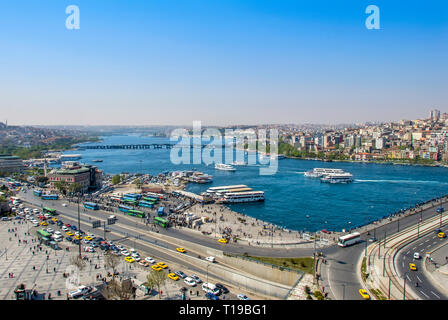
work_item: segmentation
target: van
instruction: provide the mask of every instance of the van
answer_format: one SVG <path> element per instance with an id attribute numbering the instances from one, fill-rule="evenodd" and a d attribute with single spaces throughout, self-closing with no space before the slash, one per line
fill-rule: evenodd
<path id="1" fill-rule="evenodd" d="M 211 293 L 215 295 L 219 295 L 220 293 L 220 291 L 214 284 L 210 283 L 203 283 L 202 288 L 204 292 Z"/>

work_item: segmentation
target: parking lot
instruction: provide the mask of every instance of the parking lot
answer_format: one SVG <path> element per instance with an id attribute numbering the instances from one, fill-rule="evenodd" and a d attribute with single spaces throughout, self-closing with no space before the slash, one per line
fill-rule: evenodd
<path id="1" fill-rule="evenodd" d="M 67 294 L 79 285 L 97 286 L 102 284 L 102 278 L 111 279 L 106 276 L 112 270 L 104 270 L 104 255 L 99 246 L 107 244 L 102 242 L 91 243 L 83 237 L 83 255 L 87 259 L 85 269 L 81 271 L 77 270 L 78 277 L 74 286 L 72 276 L 64 277 L 73 273 L 73 258 L 78 252 L 78 246 L 73 241 L 77 231 L 76 227 L 65 226 L 66 222 L 62 222 L 61 218 L 53 217 L 47 214 L 46 220 L 38 218 L 42 211 L 22 220 L 0 221 L 0 239 L 2 244 L 6 244 L 3 249 L 0 244 L 0 289 L 0 296 L 4 299 L 14 299 L 14 289 L 21 283 L 25 284 L 26 288 L 37 291 L 36 299 L 67 299 Z M 152 269 L 167 273 L 174 272 L 168 266 L 139 254 L 131 248 L 126 248 L 117 242 L 110 246 L 122 260 L 117 270 L 121 279 L 133 278 L 136 284 L 145 282 L 147 273 Z M 202 281 L 197 277 L 193 288 L 187 284 L 191 277 L 184 280 L 186 275 L 181 273 L 168 277 L 161 289 L 162 295 L 154 291 L 149 295 L 145 295 L 144 290 L 136 290 L 136 299 L 182 299 L 181 287 L 187 288 L 185 299 L 205 299 L 205 293 L 202 289 Z M 60 249 L 55 250 L 45 245 L 40 246 L 36 234 L 37 230 L 51 231 L 52 238 L 57 231 L 62 235 L 62 240 L 54 241 Z M 237 297 L 230 294 L 222 294 L 219 299 L 231 299 Z M 90 248 L 92 252 L 85 252 L 85 248 Z M 48 225 L 40 226 L 42 220 Z M 90 234 L 91 238 L 95 238 L 95 234 Z M 156 267 L 157 262 L 161 265 Z M 183 272 L 189 273 L 188 269 Z M 24 207 L 18 210 L 23 211 Z M 129 261 L 125 263 L 125 258 Z"/>

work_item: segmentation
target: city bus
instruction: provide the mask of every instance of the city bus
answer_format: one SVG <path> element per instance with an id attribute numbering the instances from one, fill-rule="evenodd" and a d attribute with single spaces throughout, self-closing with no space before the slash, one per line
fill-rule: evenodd
<path id="1" fill-rule="evenodd" d="M 153 204 L 158 201 L 158 198 L 146 196 L 142 198 L 144 201 L 152 202 Z"/>
<path id="2" fill-rule="evenodd" d="M 130 194 L 126 194 L 125 193 L 124 198 L 128 198 L 136 200 L 139 200 L 141 197 L 141 195 L 133 193 L 128 193 Z"/>
<path id="3" fill-rule="evenodd" d="M 138 200 L 131 199 L 127 198 L 123 198 L 122 201 L 123 203 L 133 205 L 135 206 L 138 205 Z"/>
<path id="4" fill-rule="evenodd" d="M 158 199 L 164 199 L 164 195 L 152 192 L 146 192 L 145 195 L 147 197 L 152 197 Z"/>
<path id="5" fill-rule="evenodd" d="M 342 247 L 346 247 L 357 243 L 361 241 L 361 237 L 360 233 L 356 232 L 354 233 L 339 237 L 338 240 L 338 245 Z"/>
<path id="6" fill-rule="evenodd" d="M 58 195 L 53 194 L 52 196 L 52 194 L 48 195 L 49 194 L 45 194 L 41 196 L 42 200 L 58 200 Z"/>
<path id="7" fill-rule="evenodd" d="M 133 208 L 128 206 L 121 205 L 118 207 L 120 211 L 127 213 L 131 210 L 133 210 Z"/>
<path id="8" fill-rule="evenodd" d="M 138 205 L 141 207 L 144 207 L 151 208 L 155 205 L 153 203 L 146 201 L 140 200 L 142 201 L 139 201 Z"/>
<path id="9" fill-rule="evenodd" d="M 43 213 L 47 213 L 53 216 L 56 215 L 56 210 L 48 207 L 45 207 L 41 210 L 43 210 Z"/>
<path id="10" fill-rule="evenodd" d="M 42 190 L 34 190 L 33 192 L 33 196 L 34 195 L 38 197 L 41 197 L 42 195 Z"/>
<path id="11" fill-rule="evenodd" d="M 98 204 L 91 202 L 85 202 L 84 205 L 85 208 L 92 210 L 99 210 L 99 208 Z"/>
<path id="12" fill-rule="evenodd" d="M 169 221 L 166 219 L 159 217 L 154 217 L 154 223 L 159 225 L 164 228 L 168 228 L 169 224 Z"/>
<path id="13" fill-rule="evenodd" d="M 137 210 L 133 210 L 133 209 L 128 211 L 128 215 L 133 216 L 139 217 L 140 218 L 144 218 L 146 216 L 145 213 L 145 212 Z"/>
<path id="14" fill-rule="evenodd" d="M 111 202 L 112 201 L 121 202 L 121 198 L 119 197 L 110 197 Z"/>

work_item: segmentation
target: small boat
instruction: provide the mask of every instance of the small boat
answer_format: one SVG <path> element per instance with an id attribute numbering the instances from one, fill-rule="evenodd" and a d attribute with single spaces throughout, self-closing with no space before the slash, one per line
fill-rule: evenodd
<path id="1" fill-rule="evenodd" d="M 103 162 L 103 160 L 99 159 L 95 159 L 97 160 L 92 160 L 92 162 Z"/>
<path id="2" fill-rule="evenodd" d="M 236 171 L 236 167 L 235 169 L 233 166 L 226 164 L 218 163 L 216 164 L 215 165 L 215 169 L 225 171 Z"/>

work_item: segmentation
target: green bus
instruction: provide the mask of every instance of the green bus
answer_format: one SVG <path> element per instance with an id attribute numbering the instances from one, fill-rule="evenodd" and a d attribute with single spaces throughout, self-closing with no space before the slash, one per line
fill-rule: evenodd
<path id="1" fill-rule="evenodd" d="M 129 204 L 136 206 L 138 205 L 138 201 L 136 200 L 128 199 L 124 199 L 123 198 L 122 203 Z"/>
<path id="2" fill-rule="evenodd" d="M 44 230 L 40 229 L 36 231 L 38 238 L 46 238 L 50 240 L 51 238 L 51 233 L 48 232 Z"/>
<path id="3" fill-rule="evenodd" d="M 45 207 L 43 209 L 44 214 L 45 213 L 47 213 L 54 216 L 56 215 L 56 210 L 51 208 Z"/>
<path id="4" fill-rule="evenodd" d="M 154 217 L 154 223 L 159 225 L 164 228 L 168 228 L 169 224 L 169 221 L 166 219 L 159 217 Z"/>
<path id="5" fill-rule="evenodd" d="M 140 218 L 144 218 L 146 216 L 145 213 L 145 212 L 137 210 L 129 210 L 128 213 L 128 215 L 135 216 Z"/>

